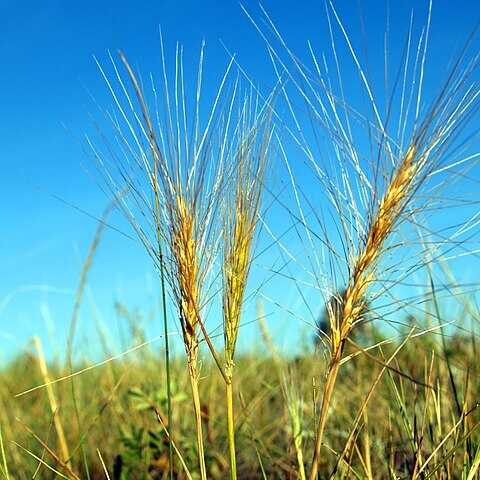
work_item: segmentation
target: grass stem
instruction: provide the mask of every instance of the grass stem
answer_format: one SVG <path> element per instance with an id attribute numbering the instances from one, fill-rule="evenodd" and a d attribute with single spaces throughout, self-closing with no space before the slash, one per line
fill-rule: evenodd
<path id="1" fill-rule="evenodd" d="M 205 480 L 207 479 L 203 439 L 202 417 L 200 397 L 199 392 L 198 375 L 196 363 L 196 351 L 191 353 L 188 358 L 190 382 L 195 416 L 197 441 L 198 455 L 201 480 Z"/>
<path id="2" fill-rule="evenodd" d="M 336 354 L 332 359 L 328 373 L 325 390 L 323 397 L 317 430 L 315 444 L 314 455 L 312 461 L 311 473 L 309 479 L 310 480 L 316 480 L 318 471 L 318 464 L 322 445 L 322 441 L 329 407 L 331 402 L 332 395 L 338 374 L 342 353 L 341 349 L 338 349 Z"/>
<path id="3" fill-rule="evenodd" d="M 236 464 L 235 441 L 234 412 L 233 414 L 233 388 L 231 380 L 226 383 L 226 389 L 227 411 L 228 434 L 229 446 L 230 461 L 231 475 L 231 479 L 236 480 L 237 478 Z"/>

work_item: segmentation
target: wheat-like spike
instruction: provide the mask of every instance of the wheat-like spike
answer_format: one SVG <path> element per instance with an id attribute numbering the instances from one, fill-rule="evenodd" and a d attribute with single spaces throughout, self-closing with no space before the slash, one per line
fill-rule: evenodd
<path id="1" fill-rule="evenodd" d="M 251 246 L 253 239 L 253 229 L 246 212 L 240 198 L 237 203 L 238 210 L 234 213 L 235 218 L 234 223 L 233 238 L 226 258 L 225 273 L 225 288 L 224 295 L 225 325 L 226 347 L 227 347 L 229 360 L 233 362 L 233 357 L 239 328 L 242 304 L 245 290 L 245 281 L 249 264 Z"/>
<path id="2" fill-rule="evenodd" d="M 271 107 L 265 108 L 259 112 L 251 111 L 251 106 L 247 104 L 249 98 L 245 98 L 243 108 L 239 115 L 237 128 L 238 136 L 238 144 L 231 158 L 231 171 L 229 188 L 231 192 L 226 202 L 224 210 L 226 216 L 223 240 L 224 244 L 223 269 L 223 303 L 225 347 L 227 370 L 233 368 L 233 360 L 240 322 L 242 306 L 245 293 L 247 280 L 253 256 L 253 244 L 260 211 L 264 183 L 269 154 L 269 150 L 272 139 L 272 132 L 270 128 Z"/>
<path id="3" fill-rule="evenodd" d="M 231 222 L 231 229 L 225 239 L 225 254 L 223 303 L 225 322 L 225 343 L 227 359 L 227 369 L 229 363 L 233 363 L 233 358 L 237 339 L 243 301 L 248 273 L 251 262 L 251 253 L 257 219 L 257 208 L 255 198 L 250 198 L 250 194 L 243 182 L 248 181 L 243 174 L 239 174 L 238 182 L 235 197 Z M 254 180 L 253 188 L 258 189 L 261 185 L 258 180 Z M 259 193 L 254 191 L 253 196 Z"/>
<path id="4" fill-rule="evenodd" d="M 169 212 L 172 216 L 171 229 L 172 255 L 176 270 L 174 274 L 178 281 L 178 298 L 180 319 L 187 352 L 191 350 L 197 335 L 197 331 L 199 304 L 199 280 L 200 268 L 198 254 L 198 243 L 194 236 L 195 228 L 195 212 L 192 206 L 187 204 L 183 196 L 177 194 Z"/>
<path id="5" fill-rule="evenodd" d="M 421 175 L 422 159 L 418 152 L 418 147 L 413 141 L 403 159 L 397 166 L 383 196 L 380 201 L 378 207 L 372 214 L 364 245 L 358 257 L 352 260 L 349 283 L 345 294 L 341 300 L 343 304 L 340 315 L 333 315 L 330 311 L 331 337 L 331 345 L 332 355 L 319 420 L 310 480 L 314 480 L 318 467 L 318 463 L 328 408 L 342 358 L 344 346 L 355 324 L 361 321 L 365 310 L 363 300 L 370 284 L 376 280 L 377 276 L 376 268 L 384 250 L 385 243 L 396 227 L 406 206 L 411 199 L 412 192 L 425 177 Z"/>
<path id="6" fill-rule="evenodd" d="M 369 228 L 365 245 L 358 258 L 353 263 L 350 284 L 347 288 L 343 301 L 343 312 L 340 318 L 333 317 L 334 321 L 332 327 L 332 349 L 333 355 L 342 342 L 349 334 L 355 323 L 359 320 L 363 310 L 362 301 L 368 287 L 375 278 L 375 264 L 382 252 L 385 242 L 392 231 L 404 208 L 409 196 L 415 175 L 416 164 L 415 160 L 416 150 L 413 143 L 409 148 L 403 160 L 397 168 Z"/>

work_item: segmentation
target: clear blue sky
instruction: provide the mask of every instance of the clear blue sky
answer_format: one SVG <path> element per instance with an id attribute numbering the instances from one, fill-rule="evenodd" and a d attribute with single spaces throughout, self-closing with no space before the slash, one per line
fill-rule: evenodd
<path id="1" fill-rule="evenodd" d="M 0 189 L 1 221 L 0 246 L 0 351 L 11 352 L 20 348 L 35 334 L 40 334 L 48 350 L 56 345 L 62 351 L 69 324 L 81 267 L 96 229 L 95 221 L 52 196 L 56 196 L 99 218 L 108 201 L 81 166 L 87 159 L 71 136 L 82 140 L 83 135 L 95 131 L 87 113 L 96 109 L 84 86 L 93 94 L 100 105 L 107 108 L 112 102 L 93 57 L 108 66 L 108 50 L 115 52 L 119 47 L 146 77 L 150 71 L 160 76 L 159 25 L 162 30 L 167 52 L 173 52 L 176 40 L 184 45 L 187 65 L 196 62 L 201 41 L 206 40 L 206 79 L 219 78 L 229 59 L 220 39 L 237 55 L 237 60 L 256 82 L 273 85 L 274 77 L 264 44 L 237 2 L 228 0 L 187 1 L 173 0 L 135 2 L 127 1 L 108 2 L 103 0 L 75 2 L 57 1 L 0 0 Z M 96 320 L 103 325 L 113 344 L 118 333 L 113 305 L 118 299 L 129 308 L 139 307 L 146 315 L 158 299 L 155 274 L 141 246 L 111 231 L 107 231 L 97 253 L 91 272 L 80 320 L 82 334 L 97 339 L 92 327 Z M 430 63 L 439 66 L 438 81 L 453 53 L 458 51 L 480 17 L 480 3 L 475 0 L 435 0 L 433 10 Z M 300 55 L 307 54 L 306 41 L 311 40 L 318 50 L 329 49 L 323 2 L 310 0 L 298 2 L 266 0 L 263 5 L 287 39 L 290 47 Z M 414 7 L 418 29 L 426 19 L 426 1 L 392 0 L 390 24 L 392 53 L 398 59 L 404 44 L 410 11 Z M 387 1 L 363 0 L 362 4 L 373 70 L 382 72 L 383 45 L 376 45 L 385 29 Z M 338 11 L 353 39 L 362 49 L 357 0 L 336 1 Z M 296 339 L 302 326 L 278 312 L 271 324 L 272 330 L 286 329 Z M 275 287 L 292 309 L 299 297 L 290 284 L 279 281 Z M 257 2 L 243 2 L 254 18 L 262 18 Z M 115 215 L 111 222 L 129 231 Z M 54 343 L 50 343 L 48 328 L 54 329 Z"/>

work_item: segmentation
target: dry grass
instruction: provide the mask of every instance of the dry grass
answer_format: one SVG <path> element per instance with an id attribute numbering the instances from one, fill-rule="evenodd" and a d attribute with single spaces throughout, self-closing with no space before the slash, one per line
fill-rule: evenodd
<path id="1" fill-rule="evenodd" d="M 411 478 L 417 462 L 417 478 L 462 478 L 462 471 L 473 471 L 475 452 L 478 448 L 479 408 L 470 411 L 477 400 L 479 371 L 475 365 L 473 345 L 468 339 L 457 340 L 458 346 L 450 354 L 463 413 L 458 414 L 444 352 L 435 337 L 419 336 L 408 340 L 390 364 L 417 381 L 435 385 L 434 389 L 423 387 L 391 371 L 382 375 L 366 404 L 365 399 L 384 368 L 364 356 L 358 356 L 340 369 L 338 381 L 332 397 L 333 408 L 325 429 L 324 451 L 319 464 L 320 475 L 327 478 L 368 478 L 366 457 L 369 450 L 372 478 Z M 165 478 L 168 474 L 168 449 L 165 432 L 159 423 L 153 406 L 162 415 L 166 414 L 166 378 L 161 355 L 144 348 L 140 354 L 93 370 L 76 378 L 76 393 L 91 478 L 106 478 L 96 450 L 100 450 L 111 478 Z M 295 427 L 290 418 L 290 407 L 284 396 L 284 373 L 293 383 L 295 408 L 301 410 L 298 420 L 302 434 L 299 438 L 307 468 L 313 451 L 314 422 L 311 377 L 319 378 L 319 354 L 288 361 L 281 351 L 279 365 L 257 347 L 255 353 L 238 355 L 239 368 L 234 378 L 244 403 L 235 404 L 238 478 L 262 478 L 261 464 L 268 478 L 300 478 L 298 458 L 294 442 Z M 14 394 L 42 381 L 39 370 L 30 368 L 34 357 L 24 356 L 3 370 L 0 394 L 3 412 L 0 421 L 10 479 L 30 478 L 36 469 L 40 468 L 37 479 L 59 478 L 14 444 L 13 440 L 41 458 L 45 449 L 13 418 L 18 417 L 58 456 L 55 435 L 48 433 L 52 418 L 47 392 L 42 390 L 14 400 Z M 202 408 L 204 415 L 206 466 L 208 478 L 221 479 L 227 477 L 229 460 L 224 383 L 215 372 L 215 363 L 207 362 L 202 369 L 212 374 L 203 380 Z M 173 400 L 174 442 L 192 474 L 198 462 L 189 376 L 184 360 L 179 357 L 171 364 L 174 381 Z M 53 385 L 59 406 L 57 414 L 64 428 L 67 443 L 72 454 L 71 468 L 79 478 L 87 478 L 78 446 L 79 434 L 74 418 L 71 394 L 67 384 Z M 398 348 L 398 345 L 384 345 L 383 350 L 386 364 Z M 67 372 L 61 366 L 49 364 L 49 372 L 53 379 Z M 174 464 L 175 478 L 187 478 L 176 454 Z M 64 473 L 61 467 L 46 453 L 43 460 Z M 117 472 L 121 469 L 122 476 L 114 476 L 114 464 Z M 447 343 L 453 349 L 453 340 Z"/>

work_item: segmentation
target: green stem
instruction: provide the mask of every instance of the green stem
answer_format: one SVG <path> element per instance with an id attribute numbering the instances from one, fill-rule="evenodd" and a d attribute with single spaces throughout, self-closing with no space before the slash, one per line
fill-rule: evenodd
<path id="1" fill-rule="evenodd" d="M 2 459 L 3 464 L 3 468 L 1 467 L 0 466 L 0 471 L 1 471 L 6 480 L 10 480 L 9 472 L 8 467 L 4 446 L 2 433 L 1 424 L 0 425 L 0 451 Z"/>
<path id="2" fill-rule="evenodd" d="M 165 277 L 164 266 L 161 241 L 159 236 L 158 242 L 160 259 L 160 278 L 161 282 L 162 308 L 163 319 L 165 338 L 164 336 L 165 344 L 165 356 L 166 372 L 167 394 L 167 411 L 168 425 L 167 429 L 169 438 L 169 476 L 170 480 L 173 480 L 173 445 L 171 440 L 172 438 L 172 423 L 171 382 L 170 357 L 168 327 L 166 304 Z"/>
<path id="3" fill-rule="evenodd" d="M 196 365 L 196 359 L 196 355 L 189 355 L 188 361 L 190 381 L 194 406 L 194 410 L 196 423 L 196 427 L 199 463 L 201 479 L 207 480 L 203 441 L 202 423 L 201 406 L 199 393 L 197 372 Z"/>
<path id="4" fill-rule="evenodd" d="M 235 444 L 235 431 L 234 426 L 233 403 L 233 392 L 232 379 L 230 378 L 226 383 L 227 416 L 228 432 L 229 450 L 230 456 L 231 478 L 233 480 L 237 479 L 236 463 Z"/>
<path id="5" fill-rule="evenodd" d="M 118 51 L 119 55 L 127 70 L 133 85 L 142 110 L 142 114 L 147 126 L 149 134 L 149 141 L 153 164 L 153 187 L 155 198 L 155 219 L 157 240 L 159 257 L 160 269 L 161 290 L 163 306 L 163 313 L 165 336 L 165 351 L 167 386 L 167 401 L 168 433 L 171 440 L 172 437 L 171 433 L 172 425 L 171 391 L 170 370 L 170 359 L 168 335 L 168 326 L 166 310 L 166 303 L 164 261 L 162 247 L 160 200 L 158 174 L 158 165 L 161 156 L 157 147 L 157 142 L 151 119 L 141 90 L 136 78 L 128 62 L 122 52 Z M 173 480 L 173 446 L 171 441 L 169 441 L 169 464 L 170 470 L 169 474 L 170 480 Z"/>

